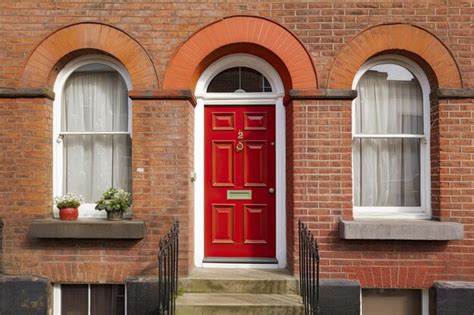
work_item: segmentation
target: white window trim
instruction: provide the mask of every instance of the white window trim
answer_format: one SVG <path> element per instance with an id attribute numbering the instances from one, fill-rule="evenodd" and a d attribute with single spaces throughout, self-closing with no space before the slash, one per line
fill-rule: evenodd
<path id="1" fill-rule="evenodd" d="M 107 56 L 96 54 L 92 54 L 79 57 L 70 62 L 62 69 L 58 75 L 54 85 L 55 99 L 53 105 L 53 197 L 62 195 L 67 192 L 63 192 L 63 147 L 62 134 L 87 134 L 87 132 L 60 132 L 61 124 L 61 107 L 64 88 L 67 81 L 74 71 L 83 66 L 90 64 L 102 64 L 110 67 L 115 70 L 120 74 L 124 81 L 128 90 L 132 90 L 132 81 L 125 67 L 116 60 Z M 82 204 L 79 208 L 79 218 L 106 218 L 106 211 L 99 211 L 95 210 L 95 203 Z M 131 109 L 131 102 L 128 98 L 128 132 L 107 132 L 101 134 L 129 134 L 132 138 Z M 59 218 L 59 210 L 53 204 L 53 218 Z M 131 209 L 125 215 L 125 217 L 131 217 Z"/>
<path id="2" fill-rule="evenodd" d="M 286 162 L 285 149 L 286 145 L 285 140 L 285 108 L 283 104 L 284 86 L 277 72 L 269 63 L 258 57 L 248 54 L 234 54 L 222 58 L 212 64 L 203 72 L 196 85 L 195 94 L 197 101 L 194 118 L 194 160 L 195 174 L 194 191 L 195 195 L 194 202 L 195 213 L 194 218 L 194 261 L 196 267 L 223 268 L 286 268 Z M 204 105 L 267 105 L 274 104 L 276 108 L 276 217 L 276 258 L 279 264 L 203 264 L 204 254 Z M 251 93 L 207 93 L 207 88 L 212 79 L 223 70 L 238 66 L 247 67 L 257 70 L 265 76 L 271 85 L 273 92 Z"/>
<path id="3" fill-rule="evenodd" d="M 423 117 L 424 135 L 411 134 L 395 135 L 377 135 L 355 134 L 355 100 L 352 104 L 352 139 L 359 138 L 420 138 L 420 207 L 386 207 L 382 206 L 360 207 L 355 206 L 354 159 L 354 153 L 352 153 L 352 172 L 353 194 L 353 217 L 356 219 L 369 219 L 373 218 L 394 219 L 431 219 L 431 176 L 430 153 L 430 131 L 431 126 L 430 121 L 430 85 L 426 74 L 418 64 L 411 60 L 402 56 L 396 55 L 382 55 L 374 58 L 365 63 L 356 74 L 353 83 L 352 88 L 355 90 L 359 81 L 365 72 L 377 65 L 389 63 L 395 64 L 403 67 L 407 69 L 416 77 L 420 84 L 422 90 L 423 102 Z"/>

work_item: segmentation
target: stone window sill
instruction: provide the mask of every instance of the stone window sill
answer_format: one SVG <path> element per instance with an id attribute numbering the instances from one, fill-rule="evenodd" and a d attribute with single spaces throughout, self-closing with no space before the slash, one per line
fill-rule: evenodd
<path id="1" fill-rule="evenodd" d="M 61 239 L 141 239 L 145 237 L 146 233 L 145 223 L 143 221 L 135 220 L 109 221 L 102 219 L 80 219 L 76 221 L 66 221 L 55 219 L 42 219 L 38 220 L 34 220 L 30 226 L 28 234 L 30 238 Z"/>
<path id="2" fill-rule="evenodd" d="M 426 220 L 405 220 L 371 219 L 361 219 L 357 220 L 342 220 L 339 224 L 340 239 L 349 240 L 412 240 L 439 241 L 462 240 L 464 235 L 464 227 L 462 224 L 453 222 L 445 222 Z"/>

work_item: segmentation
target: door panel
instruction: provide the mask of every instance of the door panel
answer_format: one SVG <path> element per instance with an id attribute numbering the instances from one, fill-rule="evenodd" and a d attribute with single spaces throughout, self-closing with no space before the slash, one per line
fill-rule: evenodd
<path id="1" fill-rule="evenodd" d="M 212 141 L 212 186 L 234 187 L 234 141 Z"/>
<path id="2" fill-rule="evenodd" d="M 212 130 L 234 130 L 235 122 L 234 117 L 234 113 L 221 113 L 215 112 L 217 113 L 212 113 Z"/>
<path id="3" fill-rule="evenodd" d="M 268 242 L 267 227 L 267 205 L 244 205 L 244 244 L 265 244 Z"/>
<path id="4" fill-rule="evenodd" d="M 275 183 L 275 107 L 268 105 L 261 106 L 205 106 L 205 249 L 205 257 L 275 257 L 275 195 L 274 191 Z"/>
<path id="5" fill-rule="evenodd" d="M 212 244 L 221 243 L 234 243 L 234 205 L 226 205 L 212 204 Z"/>
<path id="6" fill-rule="evenodd" d="M 261 187 L 266 186 L 267 180 L 267 141 L 254 141 L 246 140 L 244 150 L 244 162 L 243 166 L 244 178 L 244 186 L 249 187 Z"/>
<path id="7" fill-rule="evenodd" d="M 245 112 L 244 115 L 244 130 L 266 130 L 267 126 L 266 121 L 267 123 L 267 115 L 265 112 L 261 113 L 255 112 Z"/>

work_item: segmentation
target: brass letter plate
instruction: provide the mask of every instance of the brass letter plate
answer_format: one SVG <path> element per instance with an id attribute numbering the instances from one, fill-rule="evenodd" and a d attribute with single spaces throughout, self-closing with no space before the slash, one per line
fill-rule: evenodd
<path id="1" fill-rule="evenodd" d="M 250 190 L 227 190 L 227 200 L 251 200 L 252 198 L 252 191 Z"/>

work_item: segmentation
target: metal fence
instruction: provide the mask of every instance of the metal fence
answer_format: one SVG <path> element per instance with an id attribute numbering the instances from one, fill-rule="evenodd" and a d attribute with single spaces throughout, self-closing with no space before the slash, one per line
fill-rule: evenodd
<path id="1" fill-rule="evenodd" d="M 305 315 L 309 315 L 320 314 L 319 293 L 319 283 L 320 261 L 319 248 L 316 240 L 305 224 L 304 224 L 299 220 L 298 224 L 299 238 L 299 251 L 300 273 L 300 291 L 305 309 Z"/>
<path id="2" fill-rule="evenodd" d="M 178 280 L 178 264 L 179 242 L 179 221 L 176 221 L 173 225 L 170 230 L 159 242 L 158 264 L 159 276 L 159 315 L 172 315 L 176 313 L 176 305 L 175 301 L 177 296 Z"/>

